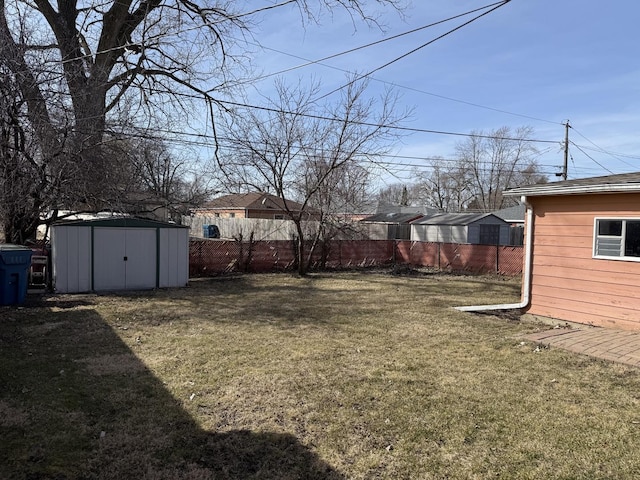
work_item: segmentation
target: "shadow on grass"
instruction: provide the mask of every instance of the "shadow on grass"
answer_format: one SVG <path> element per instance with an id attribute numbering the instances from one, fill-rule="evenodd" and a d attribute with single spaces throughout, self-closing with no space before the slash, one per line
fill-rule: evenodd
<path id="1" fill-rule="evenodd" d="M 0 321 L 0 479 L 238 479 L 343 479 L 341 475 L 293 436 L 285 433 L 243 431 L 208 432 L 200 428 L 183 407 L 190 399 L 178 400 L 92 308 L 54 312 L 46 308 L 33 307 L 22 310 L 6 310 L 11 313 Z"/>

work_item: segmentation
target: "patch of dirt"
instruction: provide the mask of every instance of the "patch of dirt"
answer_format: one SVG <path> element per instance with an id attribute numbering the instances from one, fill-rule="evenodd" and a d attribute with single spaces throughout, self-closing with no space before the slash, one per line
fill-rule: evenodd
<path id="1" fill-rule="evenodd" d="M 134 354 L 117 354 L 115 355 L 103 355 L 94 357 L 90 357 L 75 361 L 86 365 L 87 371 L 91 374 L 97 376 L 141 372 L 146 370 L 145 366 Z"/>
<path id="2" fill-rule="evenodd" d="M 17 408 L 11 406 L 7 403 L 3 401 L 0 401 L 0 427 L 20 427 L 26 425 L 29 421 L 29 417 L 27 413 Z"/>

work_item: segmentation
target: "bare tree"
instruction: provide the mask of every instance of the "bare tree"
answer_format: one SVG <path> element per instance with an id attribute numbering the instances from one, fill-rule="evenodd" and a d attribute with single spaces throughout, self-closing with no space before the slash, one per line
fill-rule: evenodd
<path id="1" fill-rule="evenodd" d="M 379 105 L 364 96 L 367 83 L 353 81 L 343 90 L 341 100 L 334 104 L 319 105 L 313 100 L 318 88 L 288 87 L 280 82 L 276 84 L 278 96 L 269 110 L 248 109 L 236 111 L 226 128 L 226 135 L 229 139 L 230 157 L 220 158 L 220 167 L 230 185 L 273 193 L 283 200 L 284 212 L 295 224 L 297 235 L 295 239 L 299 273 L 304 276 L 311 262 L 311 256 L 326 227 L 330 211 L 328 197 L 336 193 L 330 186 L 336 187 L 335 178 L 355 170 L 364 160 L 373 161 L 388 150 L 390 143 L 398 136 L 393 128 L 405 116 L 394 113 L 395 97 L 390 93 L 385 94 Z M 306 250 L 305 220 L 319 220 L 321 227 L 311 234 L 310 247 Z M 286 202 L 294 196 L 303 207 L 295 212 Z"/>
<path id="2" fill-rule="evenodd" d="M 535 145 L 531 140 L 533 131 L 531 127 L 520 127 L 513 131 L 508 127 L 502 127 L 487 134 L 480 131 L 472 132 L 468 138 L 456 146 L 458 157 L 458 167 L 464 174 L 469 176 L 473 194 L 473 198 L 467 206 L 472 209 L 484 212 L 488 212 L 500 209 L 510 205 L 502 194 L 504 190 L 530 183 L 532 179 L 538 182 L 547 180 L 543 175 L 538 174 L 538 166 L 534 157 L 537 152 Z"/>
<path id="3" fill-rule="evenodd" d="M 412 188 L 415 197 L 424 204 L 432 207 L 442 212 L 459 212 L 465 210 L 474 195 L 471 180 L 468 170 L 458 162 L 453 163 L 440 157 L 431 160 L 430 169 L 413 172 L 416 181 Z"/>
<path id="4" fill-rule="evenodd" d="M 143 197 L 146 195 L 152 205 L 159 202 L 167 211 L 170 220 L 178 221 L 191 209 L 199 206 L 207 200 L 211 192 L 203 178 L 195 174 L 187 159 L 178 157 L 176 152 L 170 150 L 162 139 L 142 138 L 130 145 L 131 167 L 131 177 L 134 181 L 131 192 Z"/>
<path id="5" fill-rule="evenodd" d="M 0 62 L 0 224 L 3 228 L 5 242 L 24 244 L 29 240 L 35 238 L 40 219 L 50 205 L 60 194 L 60 171 L 56 169 L 55 158 L 41 158 L 38 154 L 38 149 L 33 142 L 33 135 L 24 119 L 22 106 L 26 103 L 10 72 Z"/>
<path id="6" fill-rule="evenodd" d="M 377 198 L 379 205 L 388 205 L 399 206 L 410 203 L 413 198 L 410 198 L 409 191 L 405 183 L 394 183 L 378 191 Z"/>
<path id="7" fill-rule="evenodd" d="M 110 204 L 123 190 L 113 182 L 120 164 L 105 147 L 105 142 L 125 133 L 131 124 L 155 126 L 159 117 L 171 118 L 180 109 L 180 115 L 187 120 L 193 97 L 204 99 L 211 106 L 212 118 L 216 94 L 232 88 L 234 67 L 245 52 L 241 48 L 234 48 L 234 38 L 250 33 L 249 26 L 253 15 L 292 4 L 299 6 L 303 18 L 313 21 L 318 10 L 342 8 L 367 22 L 375 23 L 366 0 L 291 0 L 242 11 L 250 2 L 171 0 L 58 0 L 55 5 L 48 0 L 0 0 L 0 63 L 12 76 L 23 100 L 20 106 L 25 130 L 32 136 L 36 161 L 53 160 L 64 165 L 59 186 L 67 203 L 98 209 Z M 382 4 L 400 9 L 400 0 L 377 0 Z"/>
<path id="8" fill-rule="evenodd" d="M 321 268 L 325 268 L 331 249 L 332 241 L 338 237 L 345 238 L 361 238 L 363 234 L 362 227 L 356 214 L 360 213 L 370 205 L 371 192 L 370 187 L 371 172 L 363 166 L 355 162 L 347 162 L 340 168 L 336 168 L 327 175 L 325 180 L 321 182 L 316 194 L 310 197 L 309 206 L 318 222 L 317 237 L 321 250 L 320 263 Z M 305 173 L 305 178 L 318 178 L 328 166 L 322 162 L 313 162 L 306 165 L 308 169 Z M 295 198 L 305 198 L 308 192 L 304 188 L 310 182 L 304 182 L 301 189 L 296 192 Z"/>

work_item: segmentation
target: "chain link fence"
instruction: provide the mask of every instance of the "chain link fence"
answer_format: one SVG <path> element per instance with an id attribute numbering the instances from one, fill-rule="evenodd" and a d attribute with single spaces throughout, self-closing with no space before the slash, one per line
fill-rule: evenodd
<path id="1" fill-rule="evenodd" d="M 523 246 L 505 246 L 383 240 L 334 240 L 325 244 L 323 248 L 318 247 L 312 256 L 311 270 L 386 267 L 397 265 L 433 268 L 444 271 L 473 273 L 477 274 L 490 273 L 505 275 L 517 275 L 522 272 L 523 254 Z M 191 276 L 209 276 L 234 272 L 247 272 L 262 273 L 295 270 L 296 258 L 293 241 L 283 240 L 255 241 L 234 241 L 203 239 L 190 239 L 189 263 Z"/>
<path id="2" fill-rule="evenodd" d="M 398 252 L 398 257 L 410 265 L 435 268 L 439 270 L 457 272 L 466 272 L 479 274 L 492 273 L 503 275 L 518 275 L 522 273 L 523 263 L 523 246 L 486 245 L 404 241 L 399 241 L 396 245 Z"/>

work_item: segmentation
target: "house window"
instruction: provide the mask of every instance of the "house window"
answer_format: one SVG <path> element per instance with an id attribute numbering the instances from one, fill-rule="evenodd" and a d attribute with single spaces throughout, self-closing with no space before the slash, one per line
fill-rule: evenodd
<path id="1" fill-rule="evenodd" d="M 595 223 L 594 246 L 594 256 L 603 258 L 622 259 L 627 258 L 640 260 L 640 219 L 596 219 Z"/>
<path id="2" fill-rule="evenodd" d="M 277 220 L 284 220 L 285 218 L 286 217 L 282 214 L 274 214 L 274 219 Z"/>

